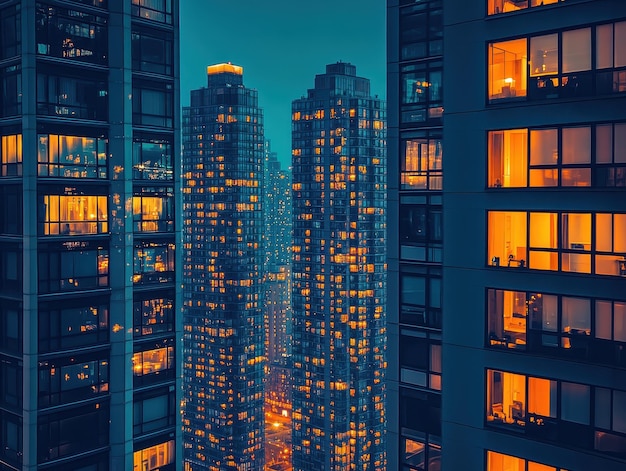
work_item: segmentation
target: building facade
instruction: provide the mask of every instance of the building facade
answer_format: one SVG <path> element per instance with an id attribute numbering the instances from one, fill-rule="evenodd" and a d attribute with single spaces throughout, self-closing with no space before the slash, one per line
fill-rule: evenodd
<path id="1" fill-rule="evenodd" d="M 293 240 L 293 435 L 293 465 L 295 470 L 385 469 L 385 351 L 386 345 L 385 284 L 386 276 L 385 249 L 386 207 L 385 102 L 370 95 L 369 80 L 356 76 L 356 66 L 340 62 L 326 66 L 326 73 L 315 76 L 315 88 L 292 104 Z"/>
<path id="2" fill-rule="evenodd" d="M 172 1 L 150 2 L 143 0 L 116 2 L 104 0 L 46 1 L 6 1 L 1 3 L 0 76 L 3 91 L 0 103 L 0 468 L 4 470 L 171 470 L 180 469 L 181 437 L 178 407 L 180 399 L 180 349 L 176 340 L 181 329 L 179 279 L 180 230 L 179 165 L 178 26 L 178 3 Z"/>
<path id="3" fill-rule="evenodd" d="M 444 23 L 445 46 L 444 58 L 446 178 L 444 185 L 444 262 L 443 427 L 444 449 L 454 449 L 454 454 L 443 454 L 444 469 L 580 471 L 592 469 L 621 470 L 626 468 L 626 323 L 626 241 L 626 166 L 626 3 L 608 0 L 525 1 L 491 0 L 471 3 L 453 0 L 445 2 Z"/>
<path id="4" fill-rule="evenodd" d="M 390 470 L 441 470 L 441 442 L 442 349 L 443 175 L 443 0 L 388 0 L 388 52 L 388 196 L 388 327 L 389 331 L 388 406 L 388 429 L 387 452 Z"/>
<path id="5" fill-rule="evenodd" d="M 183 417 L 185 456 L 185 470 L 262 470 L 264 465 L 263 438 L 264 429 L 263 398 L 264 363 L 263 280 L 264 250 L 262 240 L 264 230 L 262 204 L 264 147 L 262 112 L 258 106 L 258 92 L 243 86 L 243 67 L 228 64 L 208 66 L 208 86 L 191 92 L 190 106 L 183 109 L 184 235 L 184 394 Z"/>

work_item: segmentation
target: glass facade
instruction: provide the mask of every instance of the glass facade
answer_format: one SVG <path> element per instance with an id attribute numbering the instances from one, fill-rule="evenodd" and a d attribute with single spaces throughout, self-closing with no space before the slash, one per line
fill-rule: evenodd
<path id="1" fill-rule="evenodd" d="M 175 156 L 155 158 L 148 148 L 139 173 L 134 167 L 133 142 L 180 145 L 175 125 L 178 120 L 178 66 L 172 55 L 178 47 L 178 6 L 149 1 L 150 11 L 169 15 L 166 24 L 135 13 L 135 2 L 119 2 L 111 9 L 106 0 L 45 1 L 8 0 L 0 8 L 0 80 L 3 92 L 0 100 L 0 275 L 0 469 L 61 470 L 158 469 L 165 471 L 183 468 L 174 461 L 182 452 L 180 418 L 176 410 L 181 382 L 176 339 L 180 330 L 180 280 L 176 280 L 180 205 L 173 195 L 181 193 Z M 168 91 L 172 106 L 166 120 L 141 121 L 141 130 L 130 119 L 137 104 L 132 88 L 148 81 L 156 87 Z M 149 66 L 151 45 L 135 42 L 134 31 L 142 37 L 158 37 L 168 44 L 167 68 L 157 70 Z M 168 258 L 160 262 L 156 253 L 149 262 L 136 254 L 163 246 Z M 161 275 L 158 283 L 146 284 L 147 265 Z M 133 267 L 142 261 L 142 283 L 133 283 Z M 159 179 L 158 187 L 142 185 L 142 179 Z M 136 375 L 138 354 L 143 375 Z M 21 31 L 33 32 L 26 42 Z M 155 167 L 158 178 L 148 177 Z"/>
<path id="2" fill-rule="evenodd" d="M 307 97 L 292 102 L 293 224 L 293 411 L 293 470 L 322 470 L 345 469 L 351 466 L 361 469 L 384 470 L 387 462 L 385 451 L 386 418 L 385 414 L 386 318 L 386 110 L 385 102 L 369 95 L 369 80 L 356 76 L 356 66 L 341 62 L 326 66 L 326 73 L 315 76 L 315 88 L 309 90 Z"/>
<path id="3" fill-rule="evenodd" d="M 208 87 L 191 92 L 191 106 L 184 108 L 183 123 L 184 153 L 183 157 L 185 242 L 184 265 L 184 358 L 185 378 L 183 419 L 185 446 L 185 469 L 225 470 L 262 470 L 264 466 L 263 434 L 264 430 L 264 378 L 263 267 L 265 254 L 262 240 L 264 228 L 262 207 L 264 147 L 263 116 L 258 104 L 257 91 L 243 86 L 243 68 L 227 64 L 208 66 Z"/>

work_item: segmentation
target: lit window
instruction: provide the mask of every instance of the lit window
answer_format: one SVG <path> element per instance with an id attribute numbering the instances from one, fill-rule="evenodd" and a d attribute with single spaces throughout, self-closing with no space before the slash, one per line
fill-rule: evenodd
<path id="1" fill-rule="evenodd" d="M 134 452 L 133 457 L 133 471 L 153 471 L 169 464 L 174 463 L 175 453 L 175 444 L 173 440 L 171 440 L 160 444 Z"/>
<path id="2" fill-rule="evenodd" d="M 526 96 L 527 39 L 518 39 L 516 40 L 506 41 L 489 44 L 489 99 L 494 100 L 506 98 L 522 97 Z"/>
<path id="3" fill-rule="evenodd" d="M 22 136 L 20 133 L 15 135 L 9 135 L 1 136 L 0 159 L 0 176 L 22 176 Z"/>
<path id="4" fill-rule="evenodd" d="M 108 232 L 107 196 L 86 196 L 44 195 L 43 202 L 45 209 L 43 225 L 43 235 L 49 235 L 101 234 Z"/>

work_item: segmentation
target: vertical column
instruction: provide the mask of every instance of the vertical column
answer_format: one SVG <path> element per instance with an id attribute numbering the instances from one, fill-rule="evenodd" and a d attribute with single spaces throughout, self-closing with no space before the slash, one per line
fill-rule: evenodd
<path id="1" fill-rule="evenodd" d="M 110 2 L 109 37 L 109 124 L 110 220 L 111 235 L 110 248 L 110 281 L 111 293 L 110 310 L 111 342 L 110 365 L 111 376 L 110 381 L 111 396 L 110 419 L 111 471 L 124 471 L 133 469 L 133 386 L 132 365 L 133 341 L 132 293 L 133 254 L 132 217 L 132 78 L 130 33 L 131 29 L 130 2 Z"/>
<path id="2" fill-rule="evenodd" d="M 38 335 L 37 324 L 38 320 L 37 297 L 38 293 L 37 248 L 37 172 L 36 99 L 36 65 L 35 44 L 35 2 L 31 0 L 21 0 L 22 71 L 22 111 L 23 157 L 23 306 L 23 463 L 22 469 L 28 471 L 37 469 L 37 421 L 38 407 L 37 400 L 38 382 Z"/>

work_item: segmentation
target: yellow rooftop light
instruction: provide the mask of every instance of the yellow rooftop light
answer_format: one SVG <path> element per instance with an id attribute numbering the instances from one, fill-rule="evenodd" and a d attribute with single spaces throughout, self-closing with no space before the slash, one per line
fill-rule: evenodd
<path id="1" fill-rule="evenodd" d="M 207 74 L 212 75 L 222 73 L 231 73 L 239 75 L 243 75 L 243 67 L 234 65 L 230 63 L 223 63 L 219 64 L 211 65 L 207 67 Z"/>

